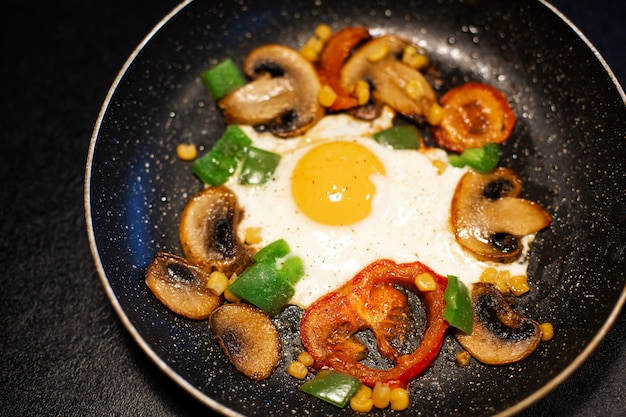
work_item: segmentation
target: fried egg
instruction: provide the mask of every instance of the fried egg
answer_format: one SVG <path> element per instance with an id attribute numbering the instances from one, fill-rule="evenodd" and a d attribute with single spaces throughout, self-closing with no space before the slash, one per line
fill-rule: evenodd
<path id="1" fill-rule="evenodd" d="M 327 115 L 303 136 L 289 139 L 276 138 L 271 133 L 260 133 L 248 126 L 241 126 L 257 147 L 281 154 L 281 159 L 272 179 L 262 186 L 239 185 L 235 175 L 226 185 L 232 189 L 245 213 L 239 228 L 241 235 L 247 228 L 260 228 L 262 240 L 260 247 L 279 239 L 286 239 L 294 255 L 301 257 L 305 266 L 305 274 L 297 284 L 291 303 L 306 308 L 323 295 L 338 288 L 371 262 L 382 258 L 391 259 L 398 263 L 420 261 L 441 275 L 455 275 L 468 285 L 478 280 L 483 270 L 488 267 L 509 271 L 513 275 L 526 274 L 527 264 L 524 260 L 506 265 L 480 261 L 464 251 L 456 242 L 450 223 L 450 207 L 457 183 L 468 169 L 448 166 L 446 152 L 440 149 L 394 150 L 377 143 L 372 137 L 373 133 L 391 127 L 394 113 L 387 109 L 378 119 L 369 122 L 357 120 L 346 114 Z"/>

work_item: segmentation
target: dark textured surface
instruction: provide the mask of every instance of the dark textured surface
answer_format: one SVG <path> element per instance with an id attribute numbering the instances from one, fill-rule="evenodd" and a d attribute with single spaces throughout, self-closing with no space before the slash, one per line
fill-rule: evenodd
<path id="1" fill-rule="evenodd" d="M 146 1 L 93 3 L 70 1 L 61 3 L 12 5 L 2 13 L 2 105 L 0 116 L 2 131 L 0 215 L 2 283 L 2 329 L 0 373 L 0 415 L 106 415 L 137 416 L 212 415 L 209 411 L 163 374 L 137 346 L 114 313 L 94 268 L 85 231 L 82 199 L 84 166 L 93 125 L 110 84 L 129 54 L 159 19 L 178 3 L 174 1 L 150 2 Z M 626 393 L 626 320 L 623 312 L 610 332 L 590 358 L 568 380 L 540 402 L 521 414 L 525 416 L 623 416 Z M 623 2 L 604 0 L 564 1 L 554 2 L 595 44 L 622 83 L 626 83 L 625 40 L 624 27 L 626 12 Z"/>

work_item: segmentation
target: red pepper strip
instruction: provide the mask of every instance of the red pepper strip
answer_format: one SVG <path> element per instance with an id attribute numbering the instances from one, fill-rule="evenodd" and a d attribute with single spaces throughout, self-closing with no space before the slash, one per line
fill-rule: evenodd
<path id="1" fill-rule="evenodd" d="M 448 325 L 443 316 L 445 307 L 444 294 L 448 280 L 419 262 L 399 264 L 392 261 L 383 259 L 374 262 L 357 274 L 353 279 L 337 290 L 319 299 L 307 309 L 302 319 L 300 329 L 303 345 L 313 357 L 317 368 L 328 367 L 352 375 L 368 386 L 373 386 L 379 381 L 387 384 L 391 387 L 405 387 L 414 379 L 426 370 L 440 351 Z M 386 343 L 385 335 L 377 325 L 381 319 L 389 318 L 391 313 L 401 306 L 401 292 L 394 288 L 399 285 L 419 295 L 425 307 L 427 315 L 427 325 L 420 345 L 410 354 L 401 355 L 390 344 Z M 395 358 L 395 366 L 387 370 L 372 368 L 360 362 L 367 348 L 354 336 L 359 330 L 371 329 L 377 338 L 379 350 L 383 356 Z M 415 285 L 415 276 L 425 272 L 431 274 L 439 286 L 435 291 L 420 292 Z M 401 330 L 386 326 L 387 333 Z"/>
<path id="2" fill-rule="evenodd" d="M 441 123 L 437 126 L 433 126 L 432 131 L 435 140 L 439 146 L 452 151 L 460 153 L 466 149 L 479 148 L 488 143 L 501 143 L 509 137 L 515 123 L 515 115 L 510 107 L 504 94 L 495 88 L 485 84 L 472 82 L 461 85 L 449 91 L 441 98 L 440 102 L 443 109 L 443 117 Z"/>
<path id="3" fill-rule="evenodd" d="M 349 109 L 358 105 L 357 99 L 345 90 L 342 85 L 340 73 L 344 63 L 354 48 L 363 41 L 371 37 L 367 29 L 362 27 L 348 27 L 340 30 L 333 35 L 328 41 L 320 56 L 318 67 L 318 74 L 321 83 L 329 85 L 337 95 L 335 102 L 331 105 L 330 110 L 335 111 Z"/>

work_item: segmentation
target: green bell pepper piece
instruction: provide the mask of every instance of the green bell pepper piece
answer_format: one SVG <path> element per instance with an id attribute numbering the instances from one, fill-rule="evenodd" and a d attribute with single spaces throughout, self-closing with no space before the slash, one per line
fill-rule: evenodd
<path id="1" fill-rule="evenodd" d="M 265 263 L 256 263 L 241 274 L 228 288 L 236 296 L 256 306 L 267 313 L 270 317 L 276 317 L 288 303 L 296 292 L 292 285 L 281 276 L 276 268 Z"/>
<path id="2" fill-rule="evenodd" d="M 379 144 L 394 149 L 419 149 L 420 145 L 420 139 L 421 135 L 416 127 L 412 125 L 399 125 L 381 131 L 374 134 L 373 137 Z"/>
<path id="3" fill-rule="evenodd" d="M 254 147 L 249 147 L 247 151 L 240 175 L 239 182 L 244 185 L 261 185 L 266 183 L 272 176 L 281 158 L 278 154 L 265 150 Z"/>
<path id="4" fill-rule="evenodd" d="M 286 257 L 291 251 L 291 250 L 287 242 L 283 239 L 279 239 L 267 245 L 253 255 L 253 258 L 256 262 L 270 264 L 274 264 L 278 259 Z"/>
<path id="5" fill-rule="evenodd" d="M 332 370 L 322 370 L 314 378 L 306 382 L 300 387 L 300 391 L 307 393 L 338 407 L 343 408 L 347 405 L 350 399 L 357 391 L 361 384 L 359 380 L 349 375 Z"/>
<path id="6" fill-rule="evenodd" d="M 204 182 L 214 186 L 224 184 L 230 176 L 234 174 L 248 147 L 252 144 L 252 141 L 238 126 L 232 125 L 228 127 L 223 135 L 209 152 L 203 156 L 195 160 L 192 165 L 192 171 Z"/>
<path id="7" fill-rule="evenodd" d="M 500 159 L 499 145 L 495 143 L 488 143 L 479 148 L 465 149 L 461 155 L 449 155 L 449 161 L 452 166 L 459 167 L 469 166 L 471 168 L 480 173 L 487 173 L 492 171 L 498 163 Z"/>
<path id="8" fill-rule="evenodd" d="M 230 58 L 229 58 L 222 61 L 215 66 L 206 71 L 201 74 L 201 77 L 205 86 L 215 100 L 219 100 L 235 89 L 243 86 L 246 82 L 245 78 L 238 68 Z"/>
<path id="9" fill-rule="evenodd" d="M 304 264 L 301 258 L 297 256 L 289 256 L 284 262 L 282 266 L 278 271 L 282 278 L 293 286 L 301 279 L 305 271 Z"/>
<path id="10" fill-rule="evenodd" d="M 459 329 L 465 333 L 471 334 L 473 326 L 473 308 L 471 299 L 468 288 L 456 276 L 448 275 L 448 281 L 444 295 L 444 299 L 446 303 L 444 314 L 444 319 L 452 326 Z"/>

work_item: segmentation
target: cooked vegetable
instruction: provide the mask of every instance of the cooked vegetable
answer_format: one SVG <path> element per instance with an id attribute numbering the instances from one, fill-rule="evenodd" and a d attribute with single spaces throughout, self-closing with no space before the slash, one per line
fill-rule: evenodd
<path id="1" fill-rule="evenodd" d="M 239 206 L 236 196 L 231 190 L 223 186 L 206 188 L 195 195 L 189 200 L 182 213 L 179 228 L 179 237 L 183 253 L 190 262 L 209 270 L 218 270 L 229 276 L 235 273 L 240 273 L 253 263 L 251 248 L 243 244 L 238 237 L 237 229 L 242 217 L 242 210 Z"/>
<path id="2" fill-rule="evenodd" d="M 209 91 L 214 99 L 218 100 L 222 98 L 232 91 L 244 85 L 246 81 L 239 69 L 229 57 L 210 69 L 202 73 L 201 77 L 206 87 Z"/>
<path id="3" fill-rule="evenodd" d="M 372 136 L 377 142 L 392 149 L 419 149 L 420 145 L 421 136 L 417 128 L 413 125 L 397 125 L 376 133 Z"/>
<path id="4" fill-rule="evenodd" d="M 232 125 L 227 127 L 223 135 L 208 153 L 194 161 L 192 165 L 192 170 L 204 183 L 215 186 L 224 184 L 235 172 L 239 164 L 244 157 L 248 147 L 252 145 L 252 140 L 237 126 Z"/>
<path id="5" fill-rule="evenodd" d="M 473 311 L 472 304 L 469 292 L 466 286 L 456 276 L 448 275 L 448 283 L 444 294 L 444 298 L 446 305 L 444 313 L 444 317 L 451 326 L 457 328 L 466 333 L 471 333 L 473 322 Z"/>
<path id="6" fill-rule="evenodd" d="M 451 205 L 451 221 L 456 240 L 463 247 L 475 255 L 478 259 L 502 262 L 510 262 L 517 258 L 521 251 L 522 246 L 520 240 L 523 236 L 534 233 L 548 226 L 551 221 L 550 215 L 536 203 L 518 197 L 522 189 L 522 182 L 518 175 L 510 169 L 501 167 L 488 174 L 481 174 L 471 171 L 465 174 L 458 183 Z"/>
<path id="7" fill-rule="evenodd" d="M 242 373 L 255 380 L 261 380 L 270 376 L 274 371 L 280 362 L 281 354 L 281 348 L 278 330 L 268 315 L 248 304 L 238 303 L 227 303 L 216 309 L 210 317 L 210 327 L 218 339 L 220 345 L 231 362 Z"/>
<path id="8" fill-rule="evenodd" d="M 307 393 L 325 401 L 338 407 L 343 408 L 347 405 L 351 398 L 357 391 L 361 384 L 359 380 L 349 375 L 332 370 L 322 370 L 312 379 L 306 382 L 300 387 L 300 391 Z"/>
<path id="9" fill-rule="evenodd" d="M 320 82 L 327 85 L 332 88 L 337 97 L 330 106 L 330 111 L 336 111 L 348 109 L 355 107 L 359 105 L 357 98 L 345 89 L 341 84 L 340 73 L 342 66 L 353 50 L 357 45 L 370 38 L 368 30 L 362 27 L 347 27 L 336 32 L 328 41 L 321 54 L 317 69 L 320 78 Z"/>
<path id="10" fill-rule="evenodd" d="M 542 330 L 540 325 L 535 321 L 525 317 L 515 311 L 500 292 L 492 284 L 484 283 L 475 283 L 472 288 L 471 295 L 474 312 L 474 320 L 472 333 L 455 332 L 456 339 L 473 357 L 484 363 L 494 365 L 502 365 L 517 362 L 529 356 L 538 346 L 542 337 Z"/>
<path id="11" fill-rule="evenodd" d="M 191 264 L 180 256 L 164 252 L 158 252 L 147 267 L 145 282 L 157 299 L 173 312 L 191 319 L 206 319 L 222 303 L 222 299 L 211 291 L 207 286 L 209 275 L 208 271 Z"/>
<path id="12" fill-rule="evenodd" d="M 459 167 L 469 166 L 471 168 L 480 173 L 487 173 L 492 171 L 498 163 L 500 159 L 499 145 L 494 143 L 488 143 L 479 148 L 472 148 L 464 150 L 461 155 L 452 155 L 449 157 L 449 161 L 452 166 Z"/>
<path id="13" fill-rule="evenodd" d="M 272 152 L 251 146 L 247 150 L 241 171 L 239 181 L 241 184 L 252 185 L 263 185 L 271 178 L 280 160 L 280 155 Z"/>
<path id="14" fill-rule="evenodd" d="M 401 61 L 401 55 L 405 48 L 411 46 L 422 50 L 405 39 L 394 35 L 386 35 L 373 39 L 358 48 L 341 69 L 341 84 L 346 91 L 350 91 L 359 80 L 367 80 L 372 86 L 371 96 L 374 100 L 380 103 L 385 103 L 409 119 L 420 123 L 424 121 L 426 113 L 436 101 L 436 96 L 432 87 L 420 72 Z"/>
<path id="15" fill-rule="evenodd" d="M 272 132 L 278 137 L 291 137 L 302 133 L 319 120 L 324 114 L 324 108 L 318 103 L 318 96 L 321 86 L 315 68 L 297 51 L 282 45 L 266 45 L 253 50 L 244 61 L 244 71 L 253 81 L 233 91 L 218 102 L 228 124 L 267 124 Z"/>
<path id="16" fill-rule="evenodd" d="M 440 350 L 448 325 L 443 316 L 445 306 L 444 295 L 446 279 L 420 263 L 397 264 L 389 260 L 379 260 L 369 265 L 343 286 L 319 299 L 306 310 L 301 322 L 300 331 L 303 345 L 315 360 L 314 366 L 318 368 L 327 367 L 352 375 L 368 386 L 373 386 L 378 382 L 386 383 L 391 387 L 403 387 L 427 369 Z M 421 342 L 411 354 L 401 354 L 396 347 L 405 339 L 407 326 L 411 318 L 406 294 L 395 288 L 396 284 L 419 295 L 426 309 L 427 323 Z M 361 362 L 367 349 L 355 336 L 358 331 L 370 329 L 376 338 L 380 354 L 395 364 L 389 369 L 375 369 Z M 434 291 L 420 292 L 415 284 L 415 277 L 424 272 L 431 274 L 439 286 Z"/>
<path id="17" fill-rule="evenodd" d="M 302 276 L 304 272 L 303 264 L 300 258 L 290 254 L 291 250 L 286 242 L 281 239 L 268 245 L 255 254 L 254 258 L 257 262 L 239 276 L 229 287 L 229 291 L 236 296 L 260 308 L 268 314 L 273 317 L 279 314 L 292 298 L 295 292 L 294 286 Z M 283 261 L 282 265 L 277 265 L 278 261 Z"/>
<path id="18" fill-rule="evenodd" d="M 432 133 L 438 145 L 448 150 L 461 153 L 466 149 L 482 147 L 485 143 L 503 143 L 509 136 L 515 123 L 515 116 L 508 103 L 505 96 L 498 90 L 488 85 L 479 83 L 466 83 L 449 91 L 440 99 L 440 103 L 443 108 L 443 117 L 439 125 L 432 127 Z"/>

